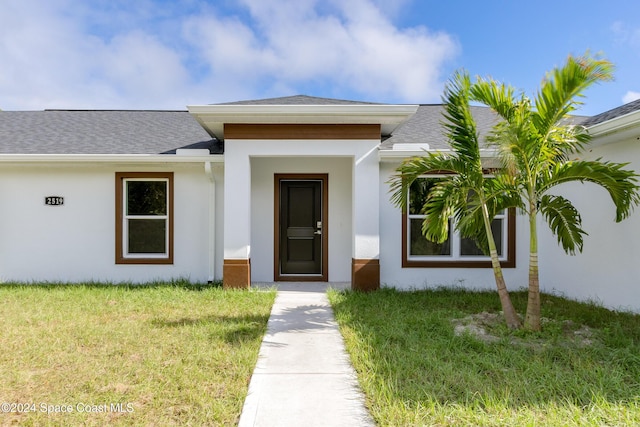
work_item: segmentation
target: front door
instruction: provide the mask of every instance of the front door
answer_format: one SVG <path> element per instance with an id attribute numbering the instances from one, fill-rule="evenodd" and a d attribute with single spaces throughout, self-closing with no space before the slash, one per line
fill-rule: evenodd
<path id="1" fill-rule="evenodd" d="M 275 179 L 276 207 L 275 254 L 275 281 L 327 281 L 327 265 L 326 261 L 327 245 L 327 196 L 327 176 L 302 174 L 292 175 L 278 174 Z"/>

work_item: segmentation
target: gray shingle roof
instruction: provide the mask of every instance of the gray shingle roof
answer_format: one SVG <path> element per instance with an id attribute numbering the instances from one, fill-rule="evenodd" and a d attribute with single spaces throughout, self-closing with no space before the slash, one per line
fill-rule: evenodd
<path id="1" fill-rule="evenodd" d="M 449 146 L 444 135 L 444 129 L 441 123 L 443 120 L 443 106 L 440 104 L 432 105 L 420 105 L 415 115 L 406 122 L 393 131 L 392 135 L 381 144 L 381 149 L 392 149 L 393 145 L 399 143 L 428 143 L 431 149 L 447 149 Z M 481 136 L 486 134 L 497 121 L 497 116 L 488 107 L 482 107 L 472 106 L 471 110 L 476 122 L 477 128 Z"/>
<path id="2" fill-rule="evenodd" d="M 0 154 L 152 154 L 175 153 L 176 148 L 209 148 L 213 155 L 222 153 L 222 143 L 212 139 L 187 111 L 92 111 L 48 110 L 45 111 L 0 111 Z"/>
<path id="3" fill-rule="evenodd" d="M 43 111 L 0 111 L 0 154 L 173 154 L 177 148 L 208 148 L 212 154 L 223 154 L 223 142 L 211 138 L 207 133 L 187 111 L 155 111 L 47 110 Z M 420 105 L 415 115 L 396 129 L 379 147 L 383 150 L 388 150 L 398 143 L 428 143 L 432 149 L 444 149 L 448 147 L 441 122 L 443 106 L 439 104 Z M 236 102 L 221 105 L 342 105 L 375 104 L 371 103 L 296 95 L 288 97 Z M 593 117 L 574 116 L 571 120 L 588 126 L 607 121 L 640 109 L 640 99 Z M 496 116 L 489 108 L 475 106 L 471 108 L 481 135 L 485 135 L 497 120 Z"/>
<path id="4" fill-rule="evenodd" d="M 344 100 L 328 98 L 315 97 L 304 95 L 296 95 L 292 96 L 254 100 L 239 101 L 219 104 L 217 105 L 380 105 L 376 103 L 356 101 Z"/>
<path id="5" fill-rule="evenodd" d="M 583 124 L 588 127 L 631 113 L 635 111 L 640 110 L 640 99 L 631 102 L 589 118 L 584 121 Z"/>

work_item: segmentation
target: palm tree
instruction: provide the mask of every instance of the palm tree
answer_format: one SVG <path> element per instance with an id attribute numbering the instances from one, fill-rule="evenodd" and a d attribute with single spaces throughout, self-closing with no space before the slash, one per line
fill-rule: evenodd
<path id="1" fill-rule="evenodd" d="M 488 140 L 498 148 L 505 173 L 510 175 L 520 199 L 517 204 L 528 215 L 529 223 L 530 243 L 528 304 L 525 319 L 525 329 L 540 330 L 540 307 L 537 222 L 538 212 L 544 218 L 566 252 L 572 254 L 582 250 L 585 232 L 581 226 L 581 217 L 570 201 L 561 196 L 549 194 L 550 190 L 557 185 L 572 181 L 595 183 L 607 190 L 616 208 L 616 222 L 623 220 L 640 201 L 636 183 L 638 175 L 624 168 L 627 164 L 611 163 L 599 159 L 594 161 L 571 160 L 589 142 L 589 134 L 583 126 L 572 125 L 569 114 L 581 104 L 578 100 L 586 89 L 595 83 L 612 79 L 613 66 L 609 61 L 585 56 L 579 57 L 570 56 L 563 67 L 554 69 L 546 78 L 532 101 L 524 95 L 516 96 L 512 88 L 492 80 L 479 79 L 470 89 L 471 99 L 491 107 L 503 120 L 495 126 Z"/>
<path id="2" fill-rule="evenodd" d="M 511 302 L 502 272 L 491 227 L 491 222 L 496 213 L 505 206 L 515 203 L 504 196 L 514 193 L 505 190 L 504 185 L 499 179 L 487 179 L 481 160 L 478 137 L 475 121 L 470 112 L 469 99 L 471 84 L 469 76 L 464 73 L 457 73 L 447 86 L 443 97 L 446 134 L 452 147 L 452 153 L 428 153 L 424 156 L 409 159 L 397 168 L 397 174 L 390 179 L 393 203 L 407 211 L 409 187 L 423 175 L 436 173 L 443 176 L 430 190 L 422 210 L 425 215 L 421 230 L 428 240 L 439 243 L 444 242 L 449 236 L 449 218 L 454 217 L 457 229 L 463 236 L 474 238 L 482 249 L 490 255 L 496 284 L 506 323 L 511 328 L 521 328 L 521 322 Z"/>

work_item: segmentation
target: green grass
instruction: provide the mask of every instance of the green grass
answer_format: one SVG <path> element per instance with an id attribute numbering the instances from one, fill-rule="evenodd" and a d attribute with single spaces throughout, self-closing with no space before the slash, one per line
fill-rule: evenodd
<path id="1" fill-rule="evenodd" d="M 224 291 L 218 286 L 194 285 L 179 282 L 167 285 L 156 283 L 144 286 L 122 285 L 0 285 L 0 402 L 28 404 L 29 413 L 0 413 L 0 425 L 16 424 L 25 425 L 235 425 L 239 417 L 275 295 L 275 291 L 265 292 Z M 46 413 L 50 405 L 70 405 L 72 413 Z M 114 412 L 111 404 L 121 404 L 122 413 Z"/>
<path id="2" fill-rule="evenodd" d="M 640 425 L 640 316 L 610 311 L 596 305 L 580 303 L 549 295 L 542 296 L 543 316 L 551 320 L 545 322 L 542 333 L 511 332 L 501 324 L 490 326 L 488 332 L 497 337 L 497 341 L 489 343 L 469 333 L 455 334 L 452 320 L 483 312 L 499 313 L 500 307 L 496 292 L 475 292 L 447 289 L 407 292 L 386 289 L 378 292 L 368 293 L 331 291 L 329 296 L 371 412 L 378 424 L 384 426 L 434 425 L 443 426 L 471 425 L 490 426 L 607 426 Z M 512 295 L 515 307 L 523 313 L 526 303 L 526 293 L 518 292 Z M 587 341 L 574 333 L 586 330 L 591 333 Z"/>

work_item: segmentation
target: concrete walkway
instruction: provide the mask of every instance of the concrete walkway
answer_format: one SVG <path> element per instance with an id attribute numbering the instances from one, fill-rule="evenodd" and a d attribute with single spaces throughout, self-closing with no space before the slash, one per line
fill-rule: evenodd
<path id="1" fill-rule="evenodd" d="M 258 426 L 300 426 L 304 427 L 371 426 L 375 425 L 365 407 L 364 398 L 360 390 L 326 295 L 327 284 L 321 283 L 279 283 L 277 296 L 269 319 L 267 332 L 262 343 L 257 364 L 253 374 L 239 423 L 239 427 Z"/>

